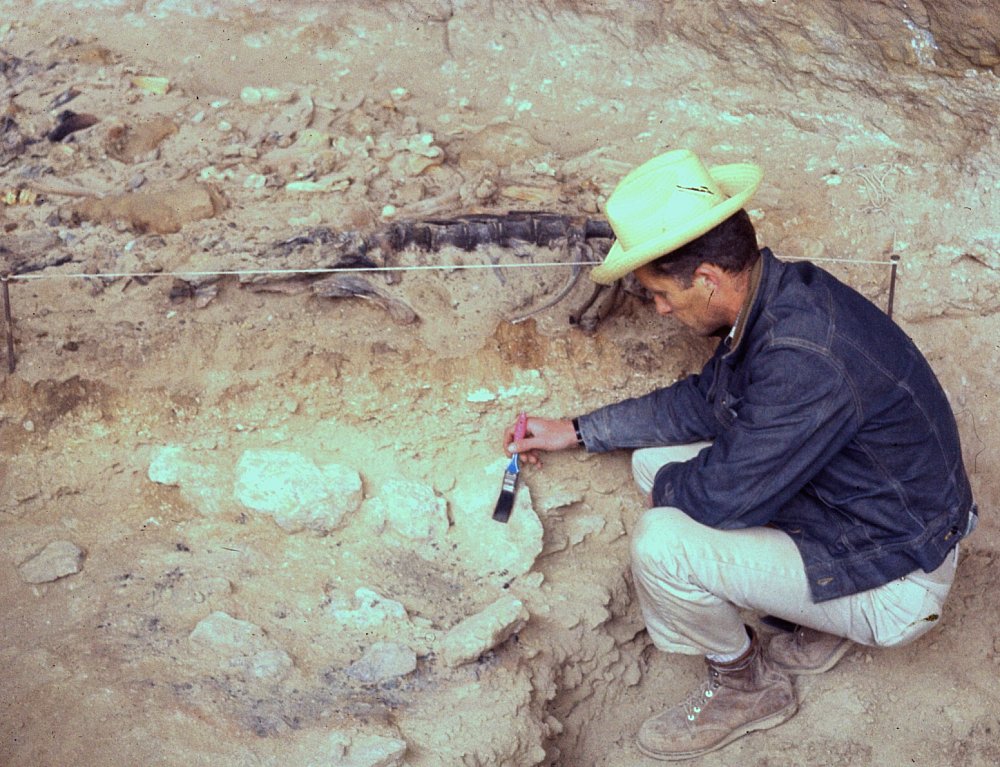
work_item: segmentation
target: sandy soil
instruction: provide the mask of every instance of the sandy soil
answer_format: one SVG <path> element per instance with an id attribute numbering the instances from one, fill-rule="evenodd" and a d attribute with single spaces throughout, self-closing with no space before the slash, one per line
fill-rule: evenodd
<path id="1" fill-rule="evenodd" d="M 18 368 L 0 379 L 0 763 L 7 765 L 602 765 L 651 765 L 632 746 L 633 733 L 648 714 L 683 697 L 703 673 L 698 659 L 660 655 L 648 644 L 626 574 L 628 532 L 643 506 L 629 484 L 628 455 L 561 454 L 523 475 L 519 504 L 507 527 L 488 520 L 504 468 L 499 434 L 519 409 L 555 415 L 575 413 L 661 385 L 698 368 L 710 348 L 657 316 L 633 293 L 592 333 L 570 325 L 567 318 L 591 293 L 584 276 L 559 304 L 517 324 L 508 322 L 557 294 L 573 272 L 561 247 L 408 248 L 368 254 L 376 263 L 406 270 L 363 273 L 377 299 L 322 297 L 311 276 L 284 272 L 338 264 L 319 232 L 378 232 L 395 221 L 525 209 L 599 218 L 602 201 L 628 167 L 670 147 L 689 146 L 719 161 L 750 159 L 764 163 L 768 177 L 751 212 L 766 243 L 788 257 L 837 258 L 828 267 L 884 306 L 888 298 L 890 254 L 903 256 L 894 310 L 933 362 L 955 405 L 984 522 L 964 548 L 954 595 L 937 629 L 915 645 L 888 652 L 858 648 L 832 673 L 798 681 L 801 711 L 790 723 L 700 760 L 704 765 L 992 765 L 1000 762 L 996 573 L 997 417 L 992 410 L 998 341 L 996 129 L 983 120 L 981 104 L 996 102 L 996 78 L 987 70 L 943 78 L 925 60 L 896 62 L 876 88 L 865 56 L 828 61 L 841 31 L 809 17 L 798 47 L 782 47 L 792 20 L 784 8 L 754 70 L 739 59 L 754 26 L 729 25 L 729 47 L 698 46 L 686 35 L 694 16 L 664 18 L 644 3 L 627 6 L 612 23 L 583 4 L 391 3 L 373 6 L 290 3 L 250 13 L 226 3 L 0 3 L 0 86 L 6 82 L 0 151 L 2 271 L 9 271 Z M 274 448 L 358 472 L 366 501 L 329 529 L 289 531 L 233 494 L 242 455 Z M 467 663 L 445 663 L 445 636 L 458 624 L 511 594 L 528 610 Z M 378 516 L 377 502 L 402 478 L 444 502 L 445 529 L 422 537 Z M 415 669 L 372 681 L 357 666 L 376 642 L 397 642 L 414 652 Z M 153 466 L 165 447 L 184 452 L 186 474 L 176 482 L 155 481 Z M 31 581 L 36 554 L 55 541 L 80 549 Z M 208 619 L 222 613 L 244 623 L 245 635 L 204 639 Z M 93 124 L 52 142 L 66 110 L 96 118 Z M 359 587 L 406 609 L 392 618 L 392 603 L 358 604 Z"/>

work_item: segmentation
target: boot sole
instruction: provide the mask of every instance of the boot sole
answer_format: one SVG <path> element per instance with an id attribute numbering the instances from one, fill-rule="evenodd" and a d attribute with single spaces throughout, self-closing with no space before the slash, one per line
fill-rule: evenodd
<path id="1" fill-rule="evenodd" d="M 640 742 L 635 741 L 639 751 L 648 757 L 661 761 L 680 761 L 695 758 L 718 750 L 749 733 L 772 728 L 781 724 L 793 717 L 798 711 L 798 702 L 793 700 L 789 705 L 775 713 L 739 727 L 719 742 L 703 749 L 685 752 L 676 752 L 667 754 L 650 750 L 644 747 Z"/>

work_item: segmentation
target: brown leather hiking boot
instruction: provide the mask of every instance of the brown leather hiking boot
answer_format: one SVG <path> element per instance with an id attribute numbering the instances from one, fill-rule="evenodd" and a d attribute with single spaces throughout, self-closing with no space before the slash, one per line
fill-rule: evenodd
<path id="1" fill-rule="evenodd" d="M 704 684 L 685 700 L 646 721 L 638 733 L 638 747 L 646 755 L 659 760 L 673 761 L 691 758 L 719 749 L 749 732 L 777 726 L 792 717 L 798 709 L 791 676 L 769 663 L 762 650 L 756 634 L 748 627 L 752 645 L 743 657 L 730 664 L 716 664 L 708 662 L 709 675 Z"/>
<path id="2" fill-rule="evenodd" d="M 832 669 L 844 656 L 849 650 L 852 644 L 851 640 L 802 626 L 796 626 L 792 632 L 778 635 L 771 639 L 768 649 L 768 654 L 773 663 L 790 674 L 797 675 L 819 674 Z"/>

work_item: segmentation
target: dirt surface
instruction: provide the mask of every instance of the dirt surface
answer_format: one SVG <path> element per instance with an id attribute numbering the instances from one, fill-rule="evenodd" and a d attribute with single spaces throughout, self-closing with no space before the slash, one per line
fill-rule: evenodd
<path id="1" fill-rule="evenodd" d="M 913 645 L 891 651 L 857 648 L 830 674 L 798 680 L 801 713 L 778 729 L 753 735 L 697 762 L 706 765 L 993 765 L 1000 762 L 996 577 L 999 419 L 995 411 L 1000 306 L 996 52 L 982 34 L 962 34 L 975 9 L 845 3 L 843 16 L 771 2 L 655 3 L 346 3 L 38 2 L 0 0 L 0 273 L 8 273 L 17 371 L 0 376 L 0 765 L 344 765 L 350 767 L 486 765 L 645 766 L 632 737 L 645 716 L 684 697 L 702 676 L 700 660 L 657 653 L 646 638 L 627 576 L 628 533 L 643 506 L 630 481 L 628 455 L 559 454 L 524 474 L 509 525 L 489 520 L 506 463 L 498 440 L 518 411 L 568 416 L 672 381 L 698 368 L 711 348 L 660 317 L 634 292 L 591 331 L 567 321 L 592 292 L 579 261 L 601 251 L 498 241 L 473 249 L 357 245 L 394 223 L 523 210 L 600 220 L 603 201 L 627 169 L 665 149 L 691 147 L 715 163 L 750 160 L 765 166 L 765 182 L 749 209 L 764 242 L 785 258 L 813 258 L 885 307 L 893 254 L 900 257 L 893 314 L 927 354 L 953 402 L 982 516 L 980 530 L 963 547 L 955 589 L 938 628 Z M 543 306 L 569 284 L 567 297 L 521 322 L 510 322 Z"/>

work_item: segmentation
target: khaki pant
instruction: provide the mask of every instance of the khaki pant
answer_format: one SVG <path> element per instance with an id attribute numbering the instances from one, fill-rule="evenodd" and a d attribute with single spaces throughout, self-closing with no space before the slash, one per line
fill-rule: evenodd
<path id="1" fill-rule="evenodd" d="M 692 654 L 731 654 L 741 649 L 745 636 L 740 608 L 764 613 L 868 645 L 893 646 L 913 641 L 936 624 L 954 576 L 958 553 L 957 548 L 934 573 L 917 572 L 872 590 L 819 603 L 812 602 L 802 559 L 789 535 L 767 526 L 736 530 L 719 530 L 697 523 L 677 508 L 659 507 L 646 510 L 632 534 L 632 570 L 643 616 L 655 647 L 665 651 Z M 709 443 L 637 450 L 633 455 L 633 474 L 643 494 L 648 496 L 657 470 L 666 463 L 689 460 Z"/>

